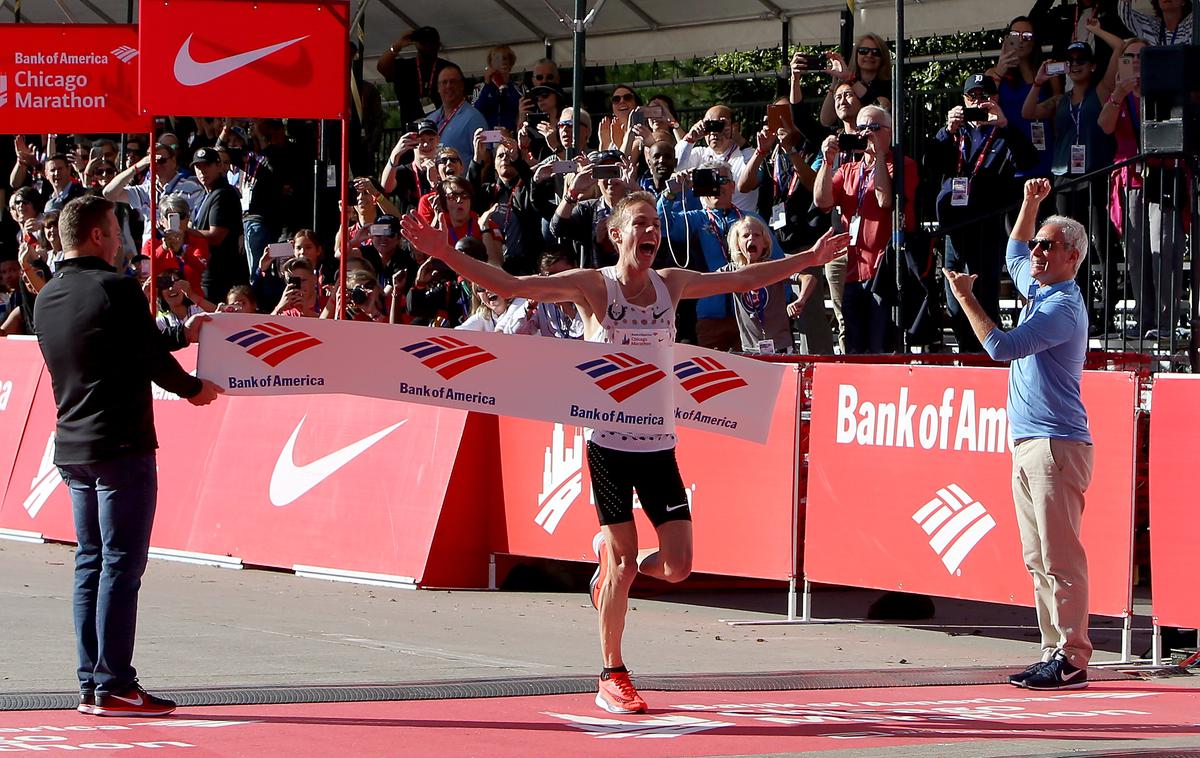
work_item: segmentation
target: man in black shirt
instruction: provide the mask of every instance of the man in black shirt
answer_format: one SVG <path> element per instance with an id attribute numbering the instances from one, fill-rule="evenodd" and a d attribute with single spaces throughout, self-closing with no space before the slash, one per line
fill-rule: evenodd
<path id="1" fill-rule="evenodd" d="M 377 59 L 377 69 L 384 79 L 393 83 L 400 113 L 400 123 L 406 127 L 413 122 L 426 117 L 442 106 L 442 101 L 437 89 L 438 75 L 450 62 L 437 56 L 441 48 L 440 35 L 437 29 L 428 26 L 418 28 L 403 35 Z M 401 49 L 411 44 L 415 47 L 416 55 L 411 58 L 398 58 Z"/>
<path id="2" fill-rule="evenodd" d="M 251 271 L 257 266 L 267 244 L 279 241 L 282 233 L 289 230 L 288 210 L 298 205 L 292 203 L 295 181 L 296 162 L 282 121 L 277 119 L 258 119 L 253 123 L 256 149 L 247 153 L 240 187 L 242 207 L 244 211 L 242 228 L 248 267 Z"/>
<path id="3" fill-rule="evenodd" d="M 218 151 L 213 148 L 201 148 L 194 153 L 192 164 L 199 182 L 205 191 L 202 201 L 193 209 L 191 231 L 205 238 L 210 252 L 209 263 L 202 276 L 205 297 L 212 302 L 223 302 L 231 286 L 249 283 L 249 269 L 240 244 L 243 227 L 241 201 L 238 193 L 229 183 Z"/>
<path id="4" fill-rule="evenodd" d="M 80 712 L 98 715 L 159 716 L 172 712 L 175 703 L 148 694 L 138 685 L 132 661 L 139 589 L 146 564 L 157 493 L 156 438 L 153 421 L 151 381 L 199 406 L 212 402 L 221 388 L 186 373 L 169 353 L 165 337 L 159 333 L 137 280 L 118 273 L 114 267 L 120 248 L 119 228 L 112 201 L 90 195 L 67 203 L 58 220 L 65 256 L 52 280 L 41 291 L 35 305 L 36 334 L 50 375 L 58 412 L 54 460 L 70 492 L 77 538 L 73 607 L 79 662 Z"/>

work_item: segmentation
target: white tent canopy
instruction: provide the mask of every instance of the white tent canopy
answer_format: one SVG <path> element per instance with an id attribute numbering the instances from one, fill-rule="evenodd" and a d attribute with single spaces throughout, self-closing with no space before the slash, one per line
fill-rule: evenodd
<path id="1" fill-rule="evenodd" d="M 587 33 L 587 61 L 593 65 L 693 57 L 728 51 L 778 47 L 782 37 L 782 23 L 788 22 L 792 43 L 836 43 L 839 36 L 839 12 L 846 7 L 842 0 L 608 0 Z M 365 4 L 366 76 L 375 77 L 374 60 L 407 30 L 423 24 L 438 27 L 448 56 L 472 74 L 482 70 L 489 47 L 508 42 L 517 52 L 519 67 L 526 67 L 545 54 L 547 43 L 559 64 L 570 63 L 572 51 L 571 35 L 552 7 L 568 18 L 574 12 L 572 0 L 352 0 L 352 12 L 357 14 Z M 906 27 L 909 38 L 1002 27 L 1013 17 L 1027 11 L 1034 0 L 906 0 Z M 124 23 L 127 19 L 131 0 L 27 0 L 21 4 L 23 22 Z M 857 0 L 856 32 L 874 31 L 885 37 L 894 36 L 895 0 Z M 0 0 L 1 18 L 11 22 L 14 0 Z M 137 0 L 132 0 L 136 21 Z M 598 0 L 589 0 L 590 9 Z"/>

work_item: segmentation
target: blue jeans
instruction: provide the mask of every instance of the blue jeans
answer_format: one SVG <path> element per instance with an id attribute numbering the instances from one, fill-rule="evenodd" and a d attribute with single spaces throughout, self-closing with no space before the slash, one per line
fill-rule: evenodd
<path id="1" fill-rule="evenodd" d="M 152 453 L 97 463 L 58 466 L 70 493 L 77 539 L 73 604 L 79 666 L 78 675 L 81 690 L 106 694 L 121 691 L 134 682 L 137 673 L 132 665 L 139 588 L 146 565 L 157 494 L 156 456 Z"/>
<path id="2" fill-rule="evenodd" d="M 272 224 L 256 219 L 245 219 L 243 223 L 243 240 L 249 272 L 254 272 L 258 270 L 258 265 L 267 245 L 278 241 L 280 229 Z"/>

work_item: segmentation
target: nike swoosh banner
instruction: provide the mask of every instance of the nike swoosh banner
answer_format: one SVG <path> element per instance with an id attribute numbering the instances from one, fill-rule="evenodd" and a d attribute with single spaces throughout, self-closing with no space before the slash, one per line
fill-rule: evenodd
<path id="1" fill-rule="evenodd" d="M 527 419 L 557 422 L 637 434 L 673 432 L 677 424 L 764 443 L 769 433 L 773 408 L 786 367 L 685 345 L 621 346 L 537 337 L 354 322 L 215 313 L 201 335 L 198 374 L 236 395 L 338 393 L 390 399 Z"/>
<path id="2" fill-rule="evenodd" d="M 142 68 L 138 90 L 139 108 L 146 115 L 215 115 L 245 117 L 310 118 L 338 119 L 345 113 L 348 66 L 348 1 L 304 2 L 277 0 L 145 0 L 140 5 L 139 24 L 143 58 L 153 63 Z"/>
<path id="3" fill-rule="evenodd" d="M 130 25 L 91 25 L 1 24 L 0 30 L 0 120 L 0 131 L 13 134 L 146 132 L 150 129 L 151 119 L 139 113 L 137 106 L 137 85 L 140 60 L 137 27 Z"/>

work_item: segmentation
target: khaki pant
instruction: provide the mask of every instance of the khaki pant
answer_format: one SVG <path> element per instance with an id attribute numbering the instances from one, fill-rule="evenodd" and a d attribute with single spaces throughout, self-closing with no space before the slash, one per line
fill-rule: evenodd
<path id="1" fill-rule="evenodd" d="M 1013 452 L 1013 493 L 1025 564 L 1033 579 L 1036 614 L 1040 630 L 1043 660 L 1048 660 L 1058 650 L 1063 650 L 1072 666 L 1085 668 L 1090 660 L 1092 646 L 1088 638 L 1088 588 L 1087 557 L 1079 537 L 1085 501 L 1084 494 L 1092 478 L 1093 448 L 1090 444 L 1059 439 L 1033 438 L 1016 442 Z"/>
<path id="2" fill-rule="evenodd" d="M 828 283 L 831 302 L 837 325 L 837 340 L 843 354 L 846 352 L 845 337 L 845 324 L 842 311 L 846 272 L 848 267 L 847 256 L 843 255 L 839 258 L 829 262 L 824 265 L 826 279 Z"/>

